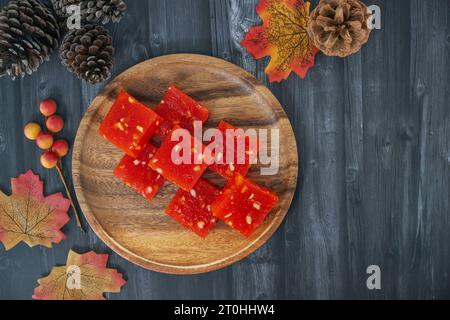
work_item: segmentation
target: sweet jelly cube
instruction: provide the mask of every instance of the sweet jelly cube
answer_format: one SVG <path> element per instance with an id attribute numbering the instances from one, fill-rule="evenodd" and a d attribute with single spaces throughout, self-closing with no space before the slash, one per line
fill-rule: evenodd
<path id="1" fill-rule="evenodd" d="M 138 193 L 143 195 L 146 199 L 151 200 L 158 192 L 163 185 L 165 180 L 160 174 L 150 168 L 148 164 L 156 152 L 157 148 L 150 143 L 146 145 L 136 159 L 126 154 L 114 171 L 114 175 L 121 179 L 126 185 L 132 188 Z"/>
<path id="2" fill-rule="evenodd" d="M 268 189 L 258 185 L 238 174 L 236 174 L 228 183 L 222 191 L 221 195 L 218 196 L 212 205 L 212 211 L 215 216 L 223 221 L 231 227 L 248 237 L 252 235 L 255 230 L 261 225 L 265 218 L 269 213 L 278 203 L 278 198 L 276 194 Z"/>
<path id="3" fill-rule="evenodd" d="M 145 143 L 149 141 L 162 121 L 161 117 L 152 110 L 139 102 L 123 90 L 119 95 L 103 121 L 99 129 L 100 135 L 115 145 L 131 157 L 137 157 L 141 151 Z"/>
<path id="4" fill-rule="evenodd" d="M 215 187 L 202 179 L 199 179 L 196 185 L 189 192 L 179 189 L 165 211 L 168 215 L 186 228 L 194 232 L 201 237 L 205 238 L 216 223 L 216 218 L 212 215 L 211 208 L 212 202 L 216 199 L 219 194 L 219 190 Z"/>
<path id="5" fill-rule="evenodd" d="M 204 148 L 203 144 L 196 139 L 185 129 L 176 128 L 179 129 L 171 132 L 165 139 L 149 164 L 151 168 L 162 175 L 168 180 L 176 184 L 184 190 L 189 191 L 193 188 L 208 166 L 204 159 L 203 152 Z M 185 139 L 181 138 L 175 141 L 172 141 L 173 132 L 179 132 L 178 130 L 182 131 L 185 135 Z M 179 158 L 183 157 L 183 159 L 172 159 L 172 151 Z"/>
<path id="6" fill-rule="evenodd" d="M 155 108 L 155 112 L 167 121 L 158 129 L 158 134 L 165 136 L 169 133 L 173 126 L 180 126 L 180 127 L 188 130 L 192 135 L 194 128 L 194 121 L 201 121 L 203 124 L 209 118 L 209 110 L 189 96 L 174 86 L 170 86 L 161 103 Z"/>
<path id="7" fill-rule="evenodd" d="M 226 178 L 231 178 L 236 173 L 246 176 L 251 166 L 251 155 L 256 156 L 257 146 L 257 141 L 253 147 L 250 142 L 250 137 L 246 136 L 243 131 L 236 131 L 237 128 L 222 120 L 219 124 L 218 127 L 222 134 L 223 144 L 223 152 L 217 152 L 215 155 L 216 162 L 208 167 L 213 171 Z M 228 129 L 233 135 L 233 144 L 228 143 L 229 139 L 226 138 Z M 240 140 L 244 143 L 243 154 L 239 156 L 238 152 L 240 152 L 238 146 Z M 230 157 L 231 161 L 227 158 Z"/>

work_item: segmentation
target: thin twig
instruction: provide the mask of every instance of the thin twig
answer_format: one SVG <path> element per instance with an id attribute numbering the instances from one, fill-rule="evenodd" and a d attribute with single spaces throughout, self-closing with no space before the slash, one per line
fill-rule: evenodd
<path id="1" fill-rule="evenodd" d="M 78 212 L 74 204 L 73 199 L 71 195 L 71 193 L 68 187 L 68 184 L 63 172 L 61 165 L 61 164 L 60 160 L 56 166 L 56 168 L 59 174 L 61 180 L 63 184 L 66 191 L 66 193 L 71 203 L 71 205 L 76 221 L 77 225 L 80 229 L 83 233 L 84 231 L 82 227 Z"/>

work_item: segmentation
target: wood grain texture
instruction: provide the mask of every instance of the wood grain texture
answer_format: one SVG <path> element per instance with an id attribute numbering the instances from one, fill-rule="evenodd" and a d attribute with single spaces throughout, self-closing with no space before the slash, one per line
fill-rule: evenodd
<path id="1" fill-rule="evenodd" d="M 81 121 L 74 146 L 72 172 L 75 189 L 80 206 L 91 227 L 105 243 L 131 262 L 155 271 L 178 274 L 191 274 L 207 272 L 219 269 L 242 259 L 265 243 L 281 224 L 291 204 L 297 183 L 298 161 L 295 137 L 288 119 L 277 99 L 253 76 L 236 66 L 223 60 L 203 55 L 176 54 L 163 56 L 145 61 L 125 71 L 113 80 L 94 100 Z M 172 83 L 210 109 L 210 116 L 204 127 L 215 128 L 222 119 L 242 129 L 267 130 L 269 138 L 272 130 L 278 131 L 280 138 L 279 145 L 270 143 L 263 148 L 279 153 L 278 174 L 261 176 L 261 165 L 252 166 L 248 175 L 252 180 L 275 191 L 279 197 L 279 204 L 251 237 L 247 238 L 220 223 L 204 240 L 185 229 L 165 214 L 164 210 L 178 189 L 174 184 L 167 183 L 150 203 L 127 187 L 113 175 L 113 171 L 123 157 L 122 152 L 99 136 L 98 129 L 120 91 L 125 90 L 147 106 L 155 106 L 160 102 L 166 90 Z M 208 171 L 204 177 L 219 186 L 224 184 L 224 179 Z"/>
<path id="2" fill-rule="evenodd" d="M 111 254 L 110 264 L 124 273 L 128 281 L 120 294 L 107 294 L 110 299 L 205 299 L 273 298 L 392 299 L 399 298 L 450 299 L 450 233 L 449 206 L 450 182 L 450 65 L 450 2 L 446 0 L 366 0 L 381 7 L 382 29 L 373 31 L 368 44 L 356 55 L 342 60 L 318 55 L 316 65 L 303 81 L 294 75 L 280 84 L 267 85 L 281 103 L 293 125 L 298 142 L 300 159 L 299 184 L 291 209 L 280 229 L 265 245 L 243 260 L 223 269 L 205 274 L 181 277 L 156 273 L 134 265 L 113 252 L 88 228 L 87 235 L 79 234 L 73 221 L 64 228 L 68 239 L 50 250 L 43 248 L 30 249 L 22 245 L 6 253 L 0 245 L 0 298 L 30 298 L 37 279 L 49 272 L 54 264 L 65 264 L 67 252 L 72 248 L 81 251 L 94 250 Z M 121 23 L 109 25 L 117 51 L 114 75 L 135 64 L 153 57 L 171 53 L 203 53 L 225 59 L 242 67 L 266 84 L 265 67 L 268 59 L 254 61 L 239 44 L 248 27 L 260 22 L 255 11 L 256 0 L 150 0 L 146 1 L 128 1 L 128 11 Z M 55 172 L 42 169 L 37 162 L 39 151 L 21 135 L 24 122 L 40 119 L 36 105 L 39 100 L 49 95 L 57 97 L 67 124 L 63 136 L 73 140 L 83 113 L 104 85 L 90 86 L 81 82 L 63 69 L 56 56 L 35 74 L 20 80 L 0 79 L 0 188 L 9 192 L 9 179 L 31 168 L 45 179 L 47 192 L 63 191 Z M 382 291 L 369 291 L 366 286 L 366 267 L 377 263 L 382 269 Z M 69 157 L 65 164 L 68 174 L 72 165 Z M 334 187 L 327 187 L 329 173 Z M 0 0 L 1 7 L 9 0 Z M 325 201 L 338 206 L 324 205 Z"/>

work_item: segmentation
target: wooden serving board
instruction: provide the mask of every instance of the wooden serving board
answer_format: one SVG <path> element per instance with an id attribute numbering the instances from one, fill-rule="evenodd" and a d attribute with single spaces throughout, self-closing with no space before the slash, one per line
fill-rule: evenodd
<path id="1" fill-rule="evenodd" d="M 267 88 L 251 75 L 239 67 L 219 59 L 200 55 L 179 54 L 159 57 L 141 63 L 127 70 L 112 81 L 93 101 L 81 122 L 74 145 L 73 160 L 73 179 L 77 197 L 87 221 L 100 238 L 113 250 L 133 263 L 155 271 L 174 274 L 192 274 L 212 271 L 229 265 L 245 257 L 265 243 L 278 228 L 288 211 L 296 188 L 298 171 L 298 158 L 295 137 L 288 118 L 277 100 Z M 276 176 L 261 176 L 259 165 L 252 167 L 248 176 L 258 183 L 274 190 L 280 197 L 279 206 L 273 210 L 252 237 L 247 238 L 220 222 L 205 240 L 184 228 L 165 214 L 164 210 L 178 188 L 168 182 L 151 202 L 124 185 L 121 181 L 113 176 L 113 171 L 123 155 L 121 151 L 100 137 L 98 129 L 119 91 L 124 89 L 148 106 L 154 107 L 161 100 L 169 84 L 175 84 L 188 94 L 200 101 L 212 112 L 205 127 L 215 127 L 223 119 L 242 129 L 257 128 L 280 129 L 280 170 Z M 225 180 L 208 171 L 204 177 L 219 186 L 224 185 Z"/>

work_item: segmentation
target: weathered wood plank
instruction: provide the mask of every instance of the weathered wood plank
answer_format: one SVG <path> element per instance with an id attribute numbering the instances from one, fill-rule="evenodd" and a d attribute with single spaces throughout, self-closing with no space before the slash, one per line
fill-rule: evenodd
<path id="1" fill-rule="evenodd" d="M 349 228 L 348 233 L 350 241 L 358 243 L 353 249 L 351 260 L 358 254 L 358 260 L 352 261 L 354 270 L 353 279 L 358 282 L 353 283 L 354 294 L 367 298 L 388 298 L 394 296 L 397 287 L 398 273 L 394 272 L 399 266 L 398 253 L 399 220 L 402 206 L 399 201 L 403 193 L 403 183 L 399 178 L 400 172 L 406 169 L 405 161 L 410 161 L 406 154 L 400 155 L 407 142 L 402 136 L 399 120 L 410 115 L 408 109 L 399 109 L 400 100 L 407 106 L 409 101 L 408 87 L 409 75 L 407 71 L 409 67 L 409 15 L 400 16 L 400 11 L 408 11 L 409 1 L 383 1 L 378 4 L 383 12 L 383 31 L 374 31 L 370 42 L 362 53 L 362 101 L 363 129 L 356 131 L 361 142 L 357 147 L 359 157 L 362 149 L 362 168 L 357 165 L 356 180 L 361 179 L 362 185 L 356 190 L 360 197 L 359 202 L 354 203 L 348 201 L 349 216 L 348 223 Z M 366 268 L 370 265 L 379 265 L 382 272 L 382 291 L 369 291 L 366 287 Z M 391 34 L 403 34 L 402 39 L 397 39 Z M 403 41 L 399 46 L 393 42 Z M 354 165 L 350 161 L 347 165 Z"/>
<path id="2" fill-rule="evenodd" d="M 448 33 L 450 26 L 450 5 L 448 1 L 435 1 L 424 3 L 417 1 L 411 1 L 411 22 L 412 32 L 411 77 L 410 88 L 413 110 L 418 118 L 418 147 L 415 154 L 415 169 L 418 175 L 417 196 L 412 200 L 417 202 L 415 210 L 407 214 L 415 215 L 415 230 L 411 230 L 409 236 L 411 242 L 408 248 L 411 253 L 409 264 L 410 271 L 405 292 L 410 288 L 417 291 L 417 298 L 449 298 L 450 292 L 448 288 L 449 277 L 448 271 L 450 264 L 450 252 L 447 245 L 450 239 L 448 214 L 449 210 L 450 154 L 450 138 L 449 131 L 450 125 L 449 92 L 448 85 L 450 78 L 449 72 L 450 40 Z"/>

